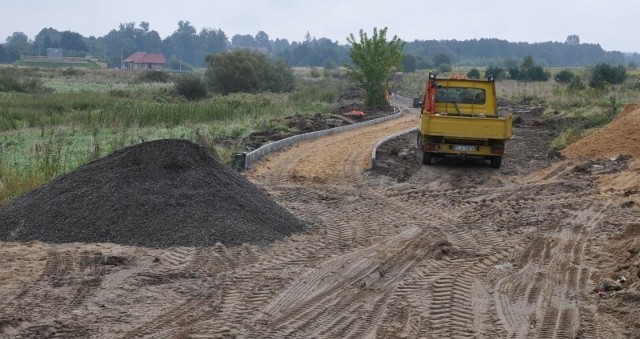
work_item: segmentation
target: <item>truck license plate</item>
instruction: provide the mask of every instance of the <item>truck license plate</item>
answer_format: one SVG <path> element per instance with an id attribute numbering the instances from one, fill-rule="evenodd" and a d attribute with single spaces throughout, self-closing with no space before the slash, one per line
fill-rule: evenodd
<path id="1" fill-rule="evenodd" d="M 461 151 L 468 152 L 475 151 L 477 150 L 476 146 L 470 145 L 452 145 L 452 150 L 457 151 Z"/>

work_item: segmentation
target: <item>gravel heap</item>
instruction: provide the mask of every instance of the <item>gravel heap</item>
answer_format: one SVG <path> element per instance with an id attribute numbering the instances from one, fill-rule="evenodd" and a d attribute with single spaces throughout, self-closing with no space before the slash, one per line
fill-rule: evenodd
<path id="1" fill-rule="evenodd" d="M 76 170 L 53 180 L 39 188 L 0 207 L 0 241 L 40 241 L 50 243 L 86 242 L 103 242 L 152 247 L 185 246 L 208 246 L 219 242 L 226 245 L 236 245 L 244 243 L 267 244 L 306 228 L 303 223 L 269 198 L 267 194 L 239 174 L 218 162 L 202 147 L 184 140 L 158 140 L 128 147 L 82 166 Z"/>

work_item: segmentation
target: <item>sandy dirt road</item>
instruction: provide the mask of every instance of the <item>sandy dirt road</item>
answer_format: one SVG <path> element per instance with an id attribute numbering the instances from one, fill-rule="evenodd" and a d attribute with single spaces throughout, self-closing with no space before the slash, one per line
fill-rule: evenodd
<path id="1" fill-rule="evenodd" d="M 544 127 L 522 126 L 508 146 L 515 152 L 499 172 L 480 162 L 441 161 L 431 166 L 419 166 L 411 156 L 385 158 L 387 166 L 409 168 L 402 180 L 366 170 L 372 147 L 382 138 L 417 125 L 415 111 L 398 120 L 303 143 L 270 157 L 246 175 L 272 195 L 274 199 L 309 224 L 309 230 L 268 247 L 249 246 L 154 249 L 101 244 L 2 243 L 0 249 L 0 335 L 5 337 L 188 338 L 231 337 L 262 338 L 440 338 L 463 337 L 496 338 L 621 338 L 639 335 L 637 255 L 640 245 L 634 237 L 640 235 L 639 163 L 630 158 L 547 161 L 546 149 L 533 146 L 548 136 Z M 410 140 L 397 142 L 399 148 L 411 149 Z M 614 280 L 625 274 L 625 282 Z"/>

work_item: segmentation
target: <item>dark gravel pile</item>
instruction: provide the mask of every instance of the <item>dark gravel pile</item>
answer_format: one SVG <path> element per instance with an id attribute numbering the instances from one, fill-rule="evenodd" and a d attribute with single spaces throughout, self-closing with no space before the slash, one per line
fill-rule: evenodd
<path id="1" fill-rule="evenodd" d="M 134 145 L 87 164 L 70 173 L 53 180 L 36 190 L 0 207 L 0 241 L 28 241 L 37 240 L 50 243 L 85 242 L 102 242 L 153 247 L 213 245 L 218 242 L 229 246 L 245 243 L 266 244 L 304 229 L 304 224 L 242 176 L 218 162 L 202 147 L 184 140 L 160 140 Z"/>

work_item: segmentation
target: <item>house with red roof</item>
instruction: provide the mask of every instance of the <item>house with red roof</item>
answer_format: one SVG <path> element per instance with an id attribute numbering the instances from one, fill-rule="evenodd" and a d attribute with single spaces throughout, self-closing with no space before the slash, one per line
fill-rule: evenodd
<path id="1" fill-rule="evenodd" d="M 123 60 L 123 68 L 131 70 L 154 70 L 163 71 L 165 66 L 166 62 L 164 55 L 160 53 L 156 53 L 136 52 L 127 58 Z"/>

